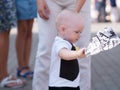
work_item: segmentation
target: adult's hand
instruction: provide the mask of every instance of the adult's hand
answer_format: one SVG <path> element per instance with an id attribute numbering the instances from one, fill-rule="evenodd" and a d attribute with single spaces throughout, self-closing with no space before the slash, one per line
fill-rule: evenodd
<path id="1" fill-rule="evenodd" d="M 45 0 L 37 0 L 37 7 L 39 16 L 45 20 L 48 20 L 49 18 L 50 11 L 48 6 Z"/>
<path id="2" fill-rule="evenodd" d="M 76 13 L 79 13 L 81 9 L 85 3 L 86 0 L 77 0 L 75 10 Z"/>

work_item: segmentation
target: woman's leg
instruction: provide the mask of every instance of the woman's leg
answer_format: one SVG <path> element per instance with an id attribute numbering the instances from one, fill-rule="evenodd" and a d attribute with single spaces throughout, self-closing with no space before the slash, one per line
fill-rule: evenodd
<path id="1" fill-rule="evenodd" d="M 29 64 L 31 51 L 32 43 L 32 32 L 33 22 L 34 20 L 32 18 L 31 20 L 27 20 L 27 29 L 28 27 L 26 38 L 24 39 L 26 39 L 24 53 L 24 60 L 27 61 L 28 65 Z"/>
<path id="2" fill-rule="evenodd" d="M 33 19 L 29 20 L 22 20 L 18 21 L 18 33 L 16 39 L 16 48 L 17 54 L 18 64 L 18 68 L 21 68 L 25 66 L 29 66 L 29 60 L 31 48 L 32 40 L 32 33 Z"/>
<path id="3" fill-rule="evenodd" d="M 52 44 L 54 40 L 54 38 L 57 34 L 57 31 L 55 25 L 55 19 L 57 15 L 61 10 L 61 7 L 58 6 L 54 1 L 55 0 L 46 0 L 47 3 L 50 10 L 50 17 L 49 15 L 50 19 L 48 20 L 44 20 L 40 17 L 38 16 L 37 20 L 38 22 L 38 28 L 39 40 L 37 52 L 36 56 L 35 65 L 34 71 L 33 82 L 33 90 L 48 90 L 48 86 L 47 88 L 48 84 L 49 78 L 49 73 L 50 57 Z"/>
<path id="4" fill-rule="evenodd" d="M 4 85 L 7 87 L 22 87 L 24 85 L 25 81 L 20 79 L 19 78 L 19 82 L 18 83 L 18 79 L 13 77 L 12 77 L 8 80 L 6 80 L 8 77 L 9 76 L 7 70 L 7 63 L 8 59 L 9 45 L 9 38 L 10 30 L 9 30 L 5 32 L 1 32 L 0 35 L 0 84 L 3 85 L 3 79 L 4 81 Z M 7 82 L 8 82 L 11 81 L 11 83 L 8 84 Z M 13 80 L 15 82 L 12 82 Z"/>
<path id="5" fill-rule="evenodd" d="M 9 32 L 11 31 L 7 30 L 9 31 L 1 32 L 0 33 L 0 81 L 4 78 L 8 76 L 7 69 L 8 53 L 9 49 Z"/>

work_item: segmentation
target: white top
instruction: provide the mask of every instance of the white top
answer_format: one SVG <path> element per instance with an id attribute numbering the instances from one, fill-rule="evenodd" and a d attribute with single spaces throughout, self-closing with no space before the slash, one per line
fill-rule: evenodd
<path id="1" fill-rule="evenodd" d="M 60 65 L 61 59 L 58 55 L 59 50 L 63 48 L 66 48 L 71 50 L 72 46 L 68 41 L 64 40 L 60 37 L 57 36 L 55 39 L 52 49 L 51 58 L 50 73 L 49 82 L 49 86 L 54 87 L 78 87 L 79 85 L 80 75 L 80 71 L 78 74 L 76 78 L 74 78 L 76 79 L 72 81 L 64 78 L 60 77 Z"/>

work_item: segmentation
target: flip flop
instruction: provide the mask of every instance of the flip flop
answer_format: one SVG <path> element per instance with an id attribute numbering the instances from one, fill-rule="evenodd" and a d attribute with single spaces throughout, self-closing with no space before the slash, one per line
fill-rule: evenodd
<path id="1" fill-rule="evenodd" d="M 0 86 L 2 87 L 13 88 L 18 88 L 26 86 L 25 85 L 25 80 L 17 79 L 13 80 L 12 78 L 14 77 L 10 75 L 11 76 L 9 76 L 5 78 L 0 82 Z M 16 83 L 16 85 L 7 85 L 10 84 L 14 84 L 12 83 Z"/>

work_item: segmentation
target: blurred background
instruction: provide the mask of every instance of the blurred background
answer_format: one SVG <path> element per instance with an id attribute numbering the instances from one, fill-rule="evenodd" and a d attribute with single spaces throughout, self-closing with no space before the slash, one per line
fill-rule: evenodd
<path id="1" fill-rule="evenodd" d="M 92 56 L 91 65 L 91 77 L 92 86 L 91 84 L 92 89 L 90 90 L 120 90 L 120 78 L 119 80 L 120 72 L 120 45 L 118 45 L 118 46 L 110 50 Z M 92 20 L 91 27 L 91 32 L 93 37 L 97 32 L 105 27 L 112 27 L 112 28 L 116 34 L 120 37 L 120 0 L 91 0 L 91 22 Z"/>
<path id="2" fill-rule="evenodd" d="M 120 0 L 91 0 L 91 15 L 92 23 L 96 23 L 107 22 L 120 22 Z"/>

